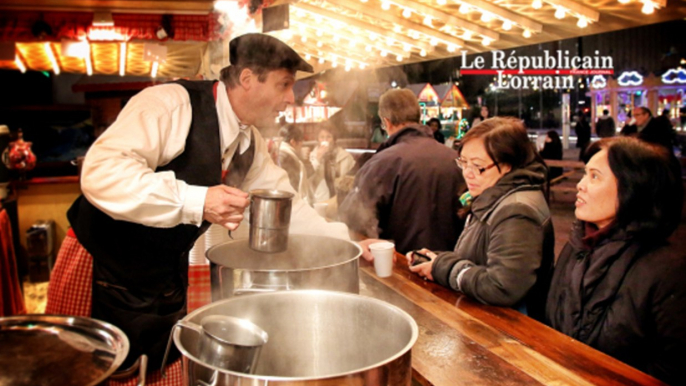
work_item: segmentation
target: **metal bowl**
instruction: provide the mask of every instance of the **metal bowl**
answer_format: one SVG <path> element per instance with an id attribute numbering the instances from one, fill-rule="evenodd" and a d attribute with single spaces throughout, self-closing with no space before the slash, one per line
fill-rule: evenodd
<path id="1" fill-rule="evenodd" d="M 25 315 L 0 318 L 0 369 L 11 369 L 0 374 L 0 386 L 71 386 L 96 385 L 106 379 L 121 365 L 129 352 L 129 341 L 125 334 L 118 328 L 110 324 L 90 318 L 46 315 Z"/>

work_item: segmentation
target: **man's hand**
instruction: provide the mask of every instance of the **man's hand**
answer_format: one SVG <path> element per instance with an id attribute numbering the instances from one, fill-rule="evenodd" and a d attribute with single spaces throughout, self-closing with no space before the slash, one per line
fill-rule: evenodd
<path id="1" fill-rule="evenodd" d="M 205 201 L 203 213 L 203 219 L 211 223 L 220 225 L 230 230 L 236 230 L 244 217 L 243 214 L 247 206 L 249 205 L 248 194 L 238 189 L 224 185 L 217 185 L 208 189 Z"/>

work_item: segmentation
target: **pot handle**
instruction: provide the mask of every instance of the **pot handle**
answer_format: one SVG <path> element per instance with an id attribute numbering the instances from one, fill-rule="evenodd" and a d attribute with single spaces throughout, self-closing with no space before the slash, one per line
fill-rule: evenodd
<path id="1" fill-rule="evenodd" d="M 166 378 L 165 368 L 168 356 L 173 340 L 173 334 L 176 328 L 181 327 L 190 329 L 196 332 L 201 335 L 203 334 L 203 330 L 201 326 L 195 323 L 191 322 L 181 319 L 172 327 L 167 345 L 161 366 L 161 372 L 162 378 Z M 145 361 L 147 365 L 147 356 Z"/>

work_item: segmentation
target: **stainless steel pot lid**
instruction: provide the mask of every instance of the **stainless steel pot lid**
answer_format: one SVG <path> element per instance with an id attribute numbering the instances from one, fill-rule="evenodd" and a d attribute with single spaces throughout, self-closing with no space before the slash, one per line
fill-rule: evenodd
<path id="1" fill-rule="evenodd" d="M 0 369 L 10 369 L 0 372 L 0 386 L 41 386 L 96 385 L 104 380 L 121 365 L 129 351 L 129 342 L 125 334 L 115 326 L 91 318 L 44 315 L 25 315 L 0 318 Z"/>

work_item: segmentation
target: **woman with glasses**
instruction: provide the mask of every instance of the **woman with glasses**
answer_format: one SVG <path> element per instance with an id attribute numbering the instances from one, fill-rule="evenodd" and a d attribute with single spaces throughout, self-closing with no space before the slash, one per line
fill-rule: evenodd
<path id="1" fill-rule="evenodd" d="M 525 128 L 519 120 L 512 118 L 491 118 L 472 128 L 463 138 L 457 161 L 469 189 L 461 198 L 464 206 L 462 215 L 467 218 L 465 227 L 452 252 L 435 252 L 424 249 L 418 252 L 429 257 L 430 261 L 412 266 L 410 270 L 427 279 L 461 292 L 485 304 L 512 307 L 542 321 L 546 296 L 554 258 L 554 234 L 549 211 L 543 190 L 546 182 L 546 167 L 529 139 Z M 417 253 L 407 253 L 409 264 L 419 262 Z"/>
<path id="2" fill-rule="evenodd" d="M 686 385 L 686 372 L 682 369 L 686 361 L 686 293 L 686 262 L 684 251 L 668 244 L 667 239 L 680 224 L 683 202 L 683 188 L 678 161 L 663 147 L 649 144 L 634 138 L 607 138 L 591 144 L 585 156 L 587 160 L 584 176 L 578 184 L 575 214 L 577 221 L 572 228 L 570 236 L 557 261 L 547 301 L 545 322 L 555 329 L 666 382 L 675 385 Z"/>

